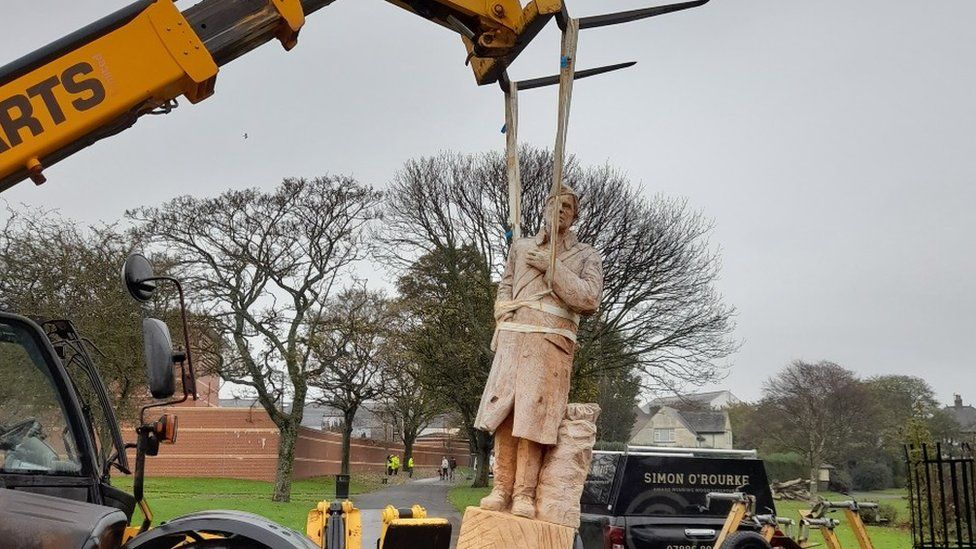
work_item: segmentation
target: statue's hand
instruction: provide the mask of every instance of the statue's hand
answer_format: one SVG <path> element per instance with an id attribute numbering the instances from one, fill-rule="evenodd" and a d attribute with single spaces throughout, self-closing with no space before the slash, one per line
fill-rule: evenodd
<path id="1" fill-rule="evenodd" d="M 546 252 L 539 250 L 532 250 L 526 253 L 526 261 L 528 265 L 545 273 L 548 269 L 549 265 L 549 256 Z"/>
<path id="2" fill-rule="evenodd" d="M 513 312 L 506 312 L 496 317 L 496 322 L 499 323 L 506 322 L 510 321 L 514 319 L 515 313 Z"/>

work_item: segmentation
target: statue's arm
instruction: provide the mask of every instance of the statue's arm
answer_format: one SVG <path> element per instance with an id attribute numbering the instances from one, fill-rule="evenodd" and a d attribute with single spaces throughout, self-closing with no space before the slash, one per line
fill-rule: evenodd
<path id="1" fill-rule="evenodd" d="M 557 260 L 556 266 L 553 277 L 553 289 L 557 296 L 572 309 L 581 314 L 591 314 L 595 312 L 599 305 L 603 287 L 603 274 L 602 259 L 597 251 L 592 250 L 586 259 L 579 275 Z"/>

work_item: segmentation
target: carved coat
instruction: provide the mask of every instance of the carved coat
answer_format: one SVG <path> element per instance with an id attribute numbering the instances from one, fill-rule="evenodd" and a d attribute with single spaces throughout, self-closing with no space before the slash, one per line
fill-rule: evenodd
<path id="1" fill-rule="evenodd" d="M 514 411 L 513 436 L 548 445 L 555 445 L 559 426 L 566 412 L 575 343 L 564 335 L 549 333 L 526 333 L 502 329 L 496 333 L 494 360 L 481 401 L 474 427 L 493 433 Z M 554 295 L 548 294 L 540 302 L 546 306 L 553 306 L 578 314 L 592 314 L 598 308 L 603 285 L 602 257 L 592 246 L 579 242 L 571 230 L 566 235 L 558 251 L 553 286 Z M 547 289 L 544 273 L 527 264 L 525 256 L 530 249 L 549 250 L 547 235 L 541 233 L 535 237 L 519 239 L 511 247 L 504 274 L 499 286 L 496 306 L 506 302 L 531 299 Z M 572 320 L 534 308 L 524 306 L 516 310 L 511 322 L 522 325 L 540 326 L 576 332 L 577 327 Z"/>

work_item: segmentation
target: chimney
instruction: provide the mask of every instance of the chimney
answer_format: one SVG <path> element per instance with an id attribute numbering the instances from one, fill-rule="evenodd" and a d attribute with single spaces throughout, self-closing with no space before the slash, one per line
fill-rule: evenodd
<path id="1" fill-rule="evenodd" d="M 963 403 L 961 395 L 955 393 L 954 398 L 954 407 L 957 408 L 961 408 L 963 405 Z"/>

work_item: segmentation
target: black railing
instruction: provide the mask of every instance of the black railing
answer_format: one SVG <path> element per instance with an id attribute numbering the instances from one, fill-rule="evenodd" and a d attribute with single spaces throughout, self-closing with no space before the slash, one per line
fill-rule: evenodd
<path id="1" fill-rule="evenodd" d="M 911 516 L 913 543 L 914 549 L 935 549 L 976 548 L 976 539 L 974 535 L 974 524 L 976 517 L 976 501 L 974 459 L 971 447 L 967 444 L 938 443 L 933 446 L 927 444 L 905 446 L 905 453 L 908 466 L 909 509 Z"/>

